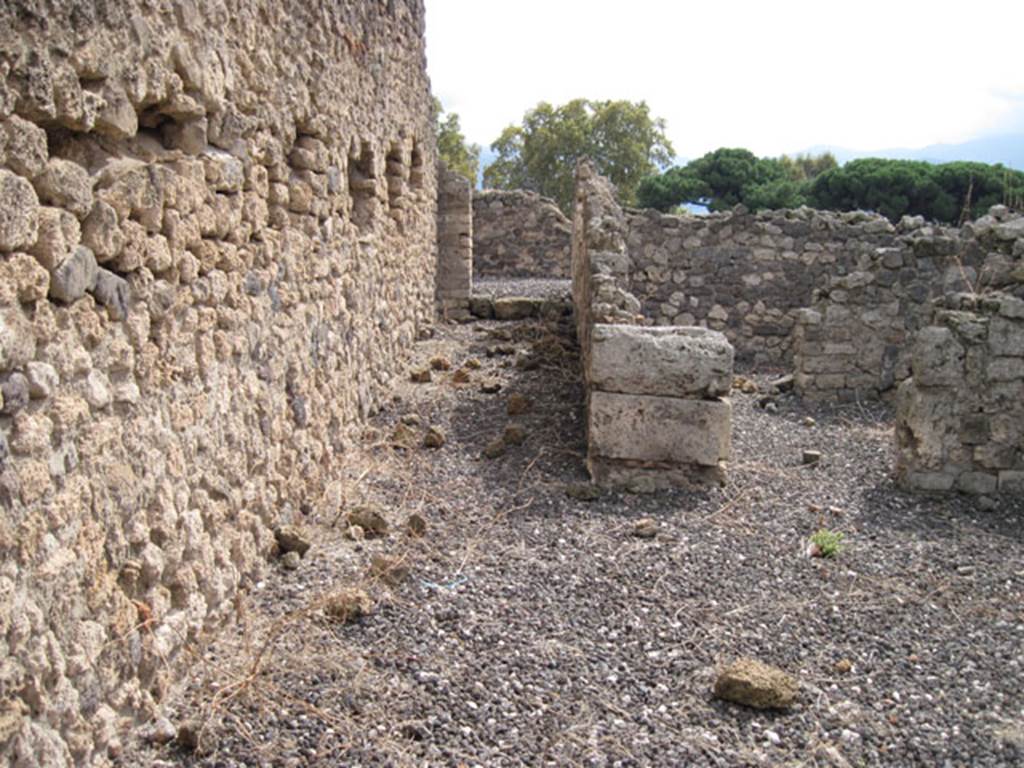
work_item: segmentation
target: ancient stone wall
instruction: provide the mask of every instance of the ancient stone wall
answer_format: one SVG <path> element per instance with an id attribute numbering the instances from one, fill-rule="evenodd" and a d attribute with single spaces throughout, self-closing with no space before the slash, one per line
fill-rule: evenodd
<path id="1" fill-rule="evenodd" d="M 572 224 L 553 201 L 536 193 L 521 190 L 509 191 L 486 190 L 475 194 L 473 200 L 473 244 L 474 274 L 479 277 L 570 278 L 571 256 Z"/>
<path id="2" fill-rule="evenodd" d="M 897 480 L 907 488 L 928 491 L 958 491 L 975 494 L 1021 494 L 1024 490 L 1024 299 L 1024 284 L 1013 289 L 1017 293 L 953 294 L 939 300 L 935 323 L 919 331 L 913 340 L 912 377 L 901 384 L 897 399 Z"/>
<path id="3" fill-rule="evenodd" d="M 629 211 L 627 240 L 632 260 L 629 288 L 642 303 L 645 316 L 655 325 L 703 325 L 723 332 L 736 347 L 738 357 L 761 364 L 788 364 L 792 354 L 790 337 L 798 310 L 810 305 L 813 291 L 832 276 L 846 274 L 864 257 L 880 247 L 894 247 L 898 238 L 894 227 L 883 217 L 859 213 L 838 214 L 805 209 L 751 213 L 739 206 L 735 211 L 704 216 L 663 214 L 653 211 Z"/>
<path id="4" fill-rule="evenodd" d="M 274 544 L 273 525 L 338 505 L 333 471 L 344 458 L 346 424 L 372 411 L 418 331 L 434 312 L 435 162 L 423 44 L 422 0 L 375 2 L 301 0 L 216 0 L 201 2 L 11 0 L 0 5 L 0 607 L 0 761 L 19 766 L 93 765 L 115 755 L 128 725 L 150 713 L 172 683 L 178 650 L 229 612 L 235 590 L 258 574 Z"/>
<path id="5" fill-rule="evenodd" d="M 438 222 L 437 226 L 438 248 L 438 265 L 436 279 L 436 292 L 439 310 L 446 318 L 468 315 L 469 301 L 472 290 L 473 266 L 473 229 L 472 188 L 469 180 L 446 168 L 443 162 L 438 163 Z"/>
<path id="6" fill-rule="evenodd" d="M 574 304 L 585 386 L 588 449 L 587 466 L 595 484 L 653 487 L 724 479 L 724 462 L 731 454 L 731 407 L 726 397 L 732 385 L 733 349 L 720 332 L 698 327 L 645 327 L 640 302 L 626 288 L 632 265 L 627 242 L 627 218 L 616 202 L 610 182 L 598 175 L 591 164 L 583 162 L 577 168 L 572 258 Z"/>
<path id="7" fill-rule="evenodd" d="M 826 287 L 816 290 L 812 307 L 798 313 L 793 342 L 796 391 L 803 397 L 844 401 L 885 396 L 910 375 L 911 341 L 915 332 L 932 323 L 933 301 L 949 292 L 993 290 L 1015 285 L 1024 278 L 1019 269 L 1024 251 L 1024 220 L 999 207 L 993 215 L 983 217 L 960 230 L 927 227 L 919 220 L 906 220 L 901 228 L 908 232 L 893 246 L 862 254 L 847 275 L 828 277 Z"/>

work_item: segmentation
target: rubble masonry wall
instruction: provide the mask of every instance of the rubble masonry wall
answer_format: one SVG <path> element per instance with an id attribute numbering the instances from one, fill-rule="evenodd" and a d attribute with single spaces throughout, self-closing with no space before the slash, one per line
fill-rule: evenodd
<path id="1" fill-rule="evenodd" d="M 373 411 L 419 329 L 434 313 L 436 162 L 424 61 L 422 0 L 375 2 L 304 0 L 184 0 L 176 3 L 13 0 L 0 5 L 0 542 L 0 761 L 17 766 L 101 765 L 117 753 L 124 728 L 151 713 L 171 685 L 179 649 L 226 616 L 238 587 L 257 576 L 273 545 L 272 526 L 339 503 L 334 471 L 344 459 L 346 425 Z"/>
<path id="2" fill-rule="evenodd" d="M 572 223 L 562 212 L 554 201 L 532 192 L 517 190 L 509 191 L 485 190 L 476 192 L 473 197 L 473 254 L 475 275 L 482 278 L 495 277 L 571 278 L 571 259 Z"/>
<path id="3" fill-rule="evenodd" d="M 823 285 L 829 276 L 846 274 L 878 247 L 895 247 L 899 234 L 886 218 L 859 213 L 839 214 L 804 209 L 750 213 L 740 206 L 735 211 L 706 215 L 667 215 L 652 211 L 629 211 L 627 240 L 632 260 L 629 288 L 642 302 L 650 324 L 703 325 L 723 332 L 736 347 L 738 357 L 760 364 L 788 364 L 792 356 L 791 334 L 798 310 L 810 305 L 814 289 Z"/>
<path id="4" fill-rule="evenodd" d="M 939 230 L 917 224 L 892 247 L 878 248 L 861 256 L 848 274 L 828 277 L 825 286 L 815 291 L 811 308 L 798 312 L 793 342 L 796 391 L 803 397 L 842 401 L 889 396 L 909 376 L 913 334 L 932 323 L 935 301 L 951 292 L 986 292 L 1020 284 L 1024 279 L 1020 261 L 1024 251 L 1024 220 L 997 206 L 995 216 L 984 216 L 958 230 Z"/>
<path id="5" fill-rule="evenodd" d="M 939 301 L 934 324 L 917 333 L 913 344 L 912 377 L 903 382 L 898 390 L 896 428 L 897 448 L 896 471 L 898 483 L 910 489 L 928 491 L 958 491 L 974 494 L 1019 494 L 1024 492 L 1024 296 L 1024 286 L 1018 286 L 1014 293 L 952 294 Z"/>

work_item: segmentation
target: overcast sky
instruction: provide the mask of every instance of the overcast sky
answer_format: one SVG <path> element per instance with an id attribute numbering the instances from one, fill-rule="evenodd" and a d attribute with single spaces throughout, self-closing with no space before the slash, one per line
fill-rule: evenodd
<path id="1" fill-rule="evenodd" d="M 855 2 L 766 0 L 752 2 L 645 0 L 426 0 L 428 67 L 434 91 L 447 110 L 459 113 L 466 138 L 487 147 L 506 125 L 520 122 L 525 111 L 543 99 L 557 105 L 573 98 L 646 100 L 655 116 L 665 117 L 670 138 L 679 157 L 693 158 L 720 146 L 744 146 L 759 155 L 777 155 L 821 144 L 867 150 L 956 142 L 988 134 L 1024 131 L 1024 0 L 930 0 L 859 0 Z"/>

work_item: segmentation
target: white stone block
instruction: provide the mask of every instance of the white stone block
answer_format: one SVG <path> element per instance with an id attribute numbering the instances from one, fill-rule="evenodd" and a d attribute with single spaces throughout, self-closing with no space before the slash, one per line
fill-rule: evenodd
<path id="1" fill-rule="evenodd" d="M 717 466 L 719 462 L 728 459 L 731 453 L 731 403 L 727 400 L 698 400 L 596 391 L 591 394 L 589 413 L 589 446 L 591 455 L 620 459 L 688 465 Z"/>
<path id="2" fill-rule="evenodd" d="M 722 333 L 699 327 L 649 327 L 598 324 L 593 327 L 589 382 L 597 389 L 608 392 L 658 395 L 674 397 L 715 397 L 727 394 L 732 386 L 734 350 Z"/>

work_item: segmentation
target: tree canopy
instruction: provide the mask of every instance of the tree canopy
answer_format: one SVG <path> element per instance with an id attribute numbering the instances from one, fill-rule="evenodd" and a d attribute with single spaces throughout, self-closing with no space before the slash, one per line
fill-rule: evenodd
<path id="1" fill-rule="evenodd" d="M 507 126 L 490 148 L 498 154 L 496 160 L 484 170 L 484 186 L 502 189 L 528 189 L 553 198 L 567 214 L 573 203 L 575 165 L 580 158 L 589 157 L 600 172 L 615 184 L 622 204 L 635 205 L 637 187 L 643 178 L 667 166 L 673 156 L 673 150 L 665 134 L 665 122 L 658 118 L 652 118 L 645 102 L 576 100 L 560 106 L 542 102 L 525 114 L 521 126 Z"/>
<path id="2" fill-rule="evenodd" d="M 777 159 L 790 179 L 797 182 L 810 180 L 824 172 L 838 167 L 838 162 L 832 153 L 827 151 L 819 155 L 799 154 L 792 157 L 784 154 Z"/>
<path id="3" fill-rule="evenodd" d="M 671 168 L 659 177 L 646 177 L 638 188 L 638 201 L 641 206 L 667 210 L 685 203 L 704 205 L 713 211 L 724 210 L 742 203 L 754 208 L 775 207 L 796 207 L 804 202 L 801 184 L 794 176 L 801 172 L 773 158 L 759 158 L 746 149 L 732 148 L 720 148 L 681 167 Z"/>
<path id="4" fill-rule="evenodd" d="M 1024 174 L 996 165 L 972 162 L 956 162 L 937 165 L 921 161 L 870 158 L 852 161 L 839 168 L 833 155 L 759 158 L 745 149 L 719 149 L 687 164 L 644 179 L 638 188 L 638 204 L 666 211 L 685 203 L 706 205 L 711 211 L 724 210 L 741 203 L 752 209 L 791 208 L 805 204 L 825 210 L 873 210 L 895 221 L 904 215 L 921 215 L 932 220 L 954 223 L 983 214 L 992 205 L 1019 199 L 1024 192 Z"/>
<path id="5" fill-rule="evenodd" d="M 974 162 L 955 162 L 936 165 L 921 161 L 893 160 L 869 158 L 851 161 L 844 166 L 821 174 L 808 187 L 808 201 L 816 207 L 843 210 L 863 209 L 876 211 L 895 221 L 907 214 L 949 223 L 956 223 L 984 214 L 991 206 L 1020 196 L 1024 189 L 1024 173 L 996 165 Z"/>
<path id="6" fill-rule="evenodd" d="M 441 102 L 434 97 L 433 103 L 435 128 L 438 153 L 448 168 L 468 178 L 474 187 L 477 182 L 481 149 L 479 145 L 467 143 L 462 133 L 458 114 L 453 112 L 445 114 Z"/>

